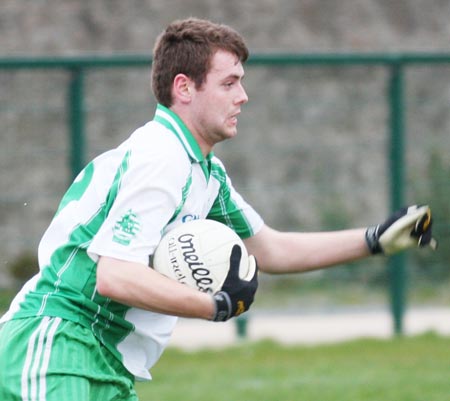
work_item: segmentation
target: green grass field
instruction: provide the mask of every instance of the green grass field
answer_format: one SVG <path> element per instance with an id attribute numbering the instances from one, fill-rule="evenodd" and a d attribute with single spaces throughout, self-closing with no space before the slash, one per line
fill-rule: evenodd
<path id="1" fill-rule="evenodd" d="M 360 340 L 333 345 L 285 347 L 272 342 L 244 343 L 232 348 L 194 352 L 185 352 L 170 348 L 163 354 L 162 358 L 152 371 L 154 381 L 136 384 L 141 401 L 342 401 L 450 401 L 450 339 L 430 333 L 422 336 L 398 338 L 390 340 Z"/>
<path id="2" fill-rule="evenodd" d="M 368 339 L 341 343 L 334 345 L 286 347 L 267 341 L 252 343 L 244 343 L 225 349 L 194 352 L 185 352 L 172 348 L 167 350 L 152 371 L 153 381 L 145 383 L 136 383 L 140 401 L 370 401 L 450 401 L 450 337 L 443 337 L 430 333 L 422 336 L 397 338 L 390 340 L 380 340 Z M 12 294 L 0 291 L 0 311 L 6 309 Z"/>

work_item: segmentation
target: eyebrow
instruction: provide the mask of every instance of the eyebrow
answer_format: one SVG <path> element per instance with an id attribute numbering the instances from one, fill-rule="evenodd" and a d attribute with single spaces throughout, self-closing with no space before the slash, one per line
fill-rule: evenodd
<path id="1" fill-rule="evenodd" d="M 221 80 L 222 82 L 230 79 L 238 80 L 242 80 L 244 78 L 244 74 L 240 75 L 241 74 L 230 74 Z"/>

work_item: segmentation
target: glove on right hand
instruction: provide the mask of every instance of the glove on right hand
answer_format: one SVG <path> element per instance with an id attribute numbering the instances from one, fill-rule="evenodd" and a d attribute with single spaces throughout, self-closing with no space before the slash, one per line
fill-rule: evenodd
<path id="1" fill-rule="evenodd" d="M 225 321 L 248 310 L 253 301 L 258 285 L 258 269 L 254 255 L 249 255 L 249 274 L 247 280 L 239 278 L 239 270 L 242 251 L 240 245 L 234 245 L 232 249 L 230 260 L 230 269 L 221 290 L 214 294 L 213 298 L 215 302 L 215 312 L 212 321 Z"/>

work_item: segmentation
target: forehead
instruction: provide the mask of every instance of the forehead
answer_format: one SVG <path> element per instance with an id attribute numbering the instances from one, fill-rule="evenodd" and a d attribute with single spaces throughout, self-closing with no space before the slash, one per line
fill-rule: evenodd
<path id="1" fill-rule="evenodd" d="M 244 74 L 244 69 L 242 64 L 238 57 L 234 54 L 223 50 L 217 50 L 213 56 L 211 62 L 211 67 L 208 75 L 226 76 L 231 75 L 236 75 L 242 77 Z"/>

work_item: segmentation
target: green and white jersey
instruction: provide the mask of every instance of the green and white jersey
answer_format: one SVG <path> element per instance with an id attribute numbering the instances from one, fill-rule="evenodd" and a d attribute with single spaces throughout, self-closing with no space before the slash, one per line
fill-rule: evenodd
<path id="1" fill-rule="evenodd" d="M 243 238 L 251 236 L 263 226 L 263 220 L 242 198 L 233 187 L 221 162 L 212 153 L 205 158 L 191 133 L 175 113 L 158 104 L 154 119 L 138 129 L 120 146 L 97 157 L 79 174 L 64 196 L 53 220 L 41 240 L 38 251 L 40 272 L 26 283 L 0 321 L 37 316 L 54 316 L 78 323 L 92 330 L 96 336 L 124 365 L 138 379 L 150 379 L 148 370 L 157 361 L 168 342 L 176 321 L 175 317 L 129 307 L 102 296 L 96 291 L 96 266 L 100 255 L 147 264 L 164 232 L 188 220 L 210 218 L 227 224 Z"/>

